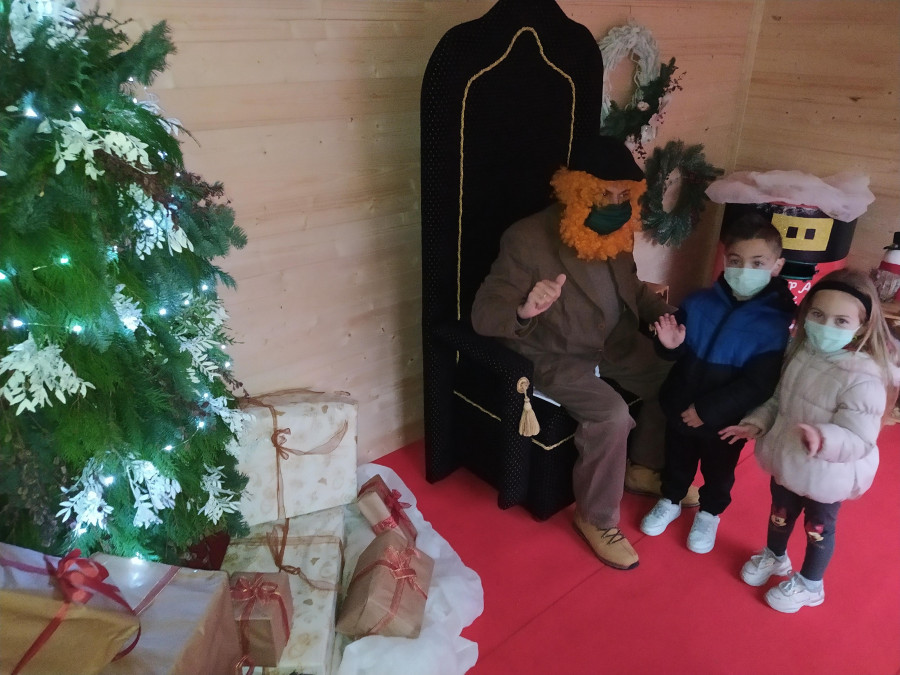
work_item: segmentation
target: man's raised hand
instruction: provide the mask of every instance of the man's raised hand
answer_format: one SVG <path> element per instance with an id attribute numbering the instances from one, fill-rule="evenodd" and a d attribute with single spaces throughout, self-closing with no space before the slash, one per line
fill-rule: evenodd
<path id="1" fill-rule="evenodd" d="M 529 293 L 525 302 L 517 308 L 517 314 L 520 319 L 526 320 L 536 316 L 546 311 L 560 296 L 562 288 L 566 280 L 566 274 L 559 274 L 554 281 L 548 280 L 538 281 Z"/>

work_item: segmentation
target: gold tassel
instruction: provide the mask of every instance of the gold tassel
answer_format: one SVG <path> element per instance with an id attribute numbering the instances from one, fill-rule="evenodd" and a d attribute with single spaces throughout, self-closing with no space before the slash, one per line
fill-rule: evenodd
<path id="1" fill-rule="evenodd" d="M 524 402 L 523 409 L 519 425 L 519 434 L 526 437 L 532 437 L 537 435 L 540 431 L 540 426 L 537 419 L 527 394 L 527 390 L 530 384 L 528 378 L 522 377 L 517 384 L 517 391 L 524 395 Z"/>

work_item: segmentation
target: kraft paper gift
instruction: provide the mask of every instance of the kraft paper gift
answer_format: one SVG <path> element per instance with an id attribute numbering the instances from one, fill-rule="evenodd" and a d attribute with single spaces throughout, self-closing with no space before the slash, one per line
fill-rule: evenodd
<path id="1" fill-rule="evenodd" d="M 360 488 L 357 505 L 361 513 L 372 526 L 375 533 L 379 534 L 389 529 L 394 529 L 405 536 L 410 544 L 415 544 L 417 533 L 416 529 L 403 509 L 409 508 L 410 504 L 400 501 L 401 495 L 399 491 L 390 489 L 380 475 L 375 475 Z"/>
<path id="2" fill-rule="evenodd" d="M 234 573 L 230 577 L 234 615 L 241 641 L 241 649 L 246 664 L 258 666 L 276 666 L 290 634 L 290 622 L 293 615 L 293 606 L 288 574 L 284 572 L 274 573 L 250 573 Z"/>
<path id="3" fill-rule="evenodd" d="M 234 619 L 227 574 L 223 572 L 199 570 L 97 553 L 91 557 L 106 567 L 128 601 L 139 615 L 142 628 L 141 641 L 131 653 L 102 670 L 103 675 L 217 675 L 230 674 L 241 657 L 239 637 Z"/>
<path id="4" fill-rule="evenodd" d="M 78 549 L 62 558 L 47 556 L 35 551 L 0 543 L 0 613 L 3 619 L 0 634 L 0 674 L 7 675 L 15 671 L 24 675 L 56 675 L 78 671 L 87 675 L 99 673 L 118 653 L 133 643 L 139 629 L 139 621 L 102 567 L 89 559 L 79 557 Z"/>
<path id="5" fill-rule="evenodd" d="M 249 525 L 267 523 L 350 503 L 356 496 L 357 436 L 357 402 L 344 393 L 323 393 L 306 390 L 290 390 L 247 399 L 242 409 L 252 416 L 230 449 L 238 459 L 238 469 L 250 478 L 238 508 Z"/>
<path id="6" fill-rule="evenodd" d="M 232 541 L 226 554 L 223 569 L 236 572 L 250 570 L 265 572 L 286 571 L 290 576 L 290 586 L 294 610 L 291 620 L 291 633 L 277 666 L 261 668 L 266 675 L 289 675 L 294 672 L 309 675 L 332 675 L 335 615 L 339 583 L 342 572 L 344 519 L 344 507 L 336 507 L 290 519 L 250 527 L 250 536 Z"/>
<path id="7" fill-rule="evenodd" d="M 380 534 L 360 555 L 335 627 L 339 633 L 355 637 L 375 635 L 416 638 L 421 630 L 428 590 L 434 566 L 432 558 L 413 547 L 404 536 L 395 530 L 389 530 Z"/>

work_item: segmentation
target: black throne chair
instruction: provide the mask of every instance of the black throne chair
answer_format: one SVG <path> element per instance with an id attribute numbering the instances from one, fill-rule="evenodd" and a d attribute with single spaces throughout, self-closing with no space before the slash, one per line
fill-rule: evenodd
<path id="1" fill-rule="evenodd" d="M 549 180 L 556 169 L 568 164 L 571 148 L 581 138 L 599 133 L 603 70 L 601 53 L 589 29 L 569 19 L 552 0 L 501 0 L 481 18 L 455 27 L 442 36 L 428 63 L 421 91 L 423 330 L 426 479 L 435 483 L 463 465 L 496 488 L 500 508 L 522 505 L 537 519 L 544 520 L 574 501 L 571 476 L 576 454 L 573 437 L 576 424 L 563 408 L 533 396 L 531 362 L 492 339 L 475 334 L 469 318 L 474 296 L 498 252 L 500 236 L 510 224 L 547 206 L 553 201 Z M 522 377 L 528 380 L 528 393 L 542 431 L 530 438 L 518 434 L 524 399 L 516 387 Z"/>

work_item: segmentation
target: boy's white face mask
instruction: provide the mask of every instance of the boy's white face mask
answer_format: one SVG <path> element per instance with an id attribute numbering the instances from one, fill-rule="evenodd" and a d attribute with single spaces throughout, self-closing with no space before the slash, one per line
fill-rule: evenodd
<path id="1" fill-rule="evenodd" d="M 829 354 L 838 352 L 851 342 L 856 332 L 856 329 L 846 329 L 818 323 L 809 319 L 805 319 L 804 326 L 807 338 L 813 347 L 818 351 L 825 354 Z"/>
<path id="2" fill-rule="evenodd" d="M 726 267 L 724 270 L 724 276 L 725 280 L 737 296 L 747 298 L 753 296 L 765 288 L 770 282 L 772 275 L 772 269 L 740 267 Z"/>

